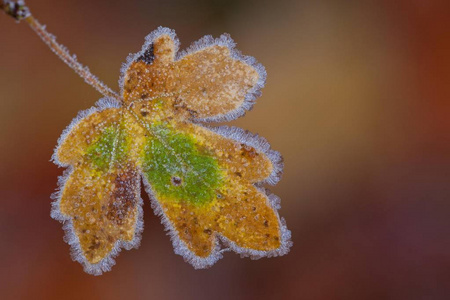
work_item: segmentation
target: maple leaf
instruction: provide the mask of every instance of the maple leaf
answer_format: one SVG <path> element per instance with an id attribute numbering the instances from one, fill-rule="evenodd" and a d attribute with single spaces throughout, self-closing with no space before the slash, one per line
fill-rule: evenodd
<path id="1" fill-rule="evenodd" d="M 283 166 L 280 154 L 272 150 L 266 140 L 241 129 L 232 127 L 207 127 L 204 122 L 232 120 L 242 115 L 252 107 L 264 84 L 266 75 L 264 68 L 251 57 L 240 55 L 228 34 L 217 39 L 207 36 L 192 45 L 188 50 L 178 53 L 179 42 L 173 30 L 161 27 L 148 36 L 141 51 L 128 57 L 120 78 L 121 102 L 111 98 L 102 98 L 95 107 L 81 113 L 63 133 L 53 156 L 54 163 L 68 168 L 60 180 L 51 215 L 64 223 L 67 242 L 71 245 L 73 258 L 82 264 L 86 272 L 97 275 L 109 270 L 121 248 L 130 249 L 139 245 L 143 224 L 142 218 L 141 179 L 152 202 L 152 207 L 169 232 L 176 252 L 196 268 L 205 268 L 215 263 L 227 249 L 254 258 L 283 255 L 288 252 L 291 245 L 290 232 L 278 214 L 279 198 L 261 186 L 265 183 L 275 185 L 280 178 Z"/>

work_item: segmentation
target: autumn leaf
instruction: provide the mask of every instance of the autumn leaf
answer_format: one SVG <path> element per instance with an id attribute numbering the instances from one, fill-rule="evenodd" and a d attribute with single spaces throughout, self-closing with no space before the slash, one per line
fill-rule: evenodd
<path id="1" fill-rule="evenodd" d="M 188 50 L 178 53 L 179 42 L 172 30 L 161 27 L 148 36 L 141 51 L 129 57 L 122 69 L 121 86 L 121 101 L 111 98 L 104 98 L 94 107 L 80 114 L 62 134 L 53 157 L 55 163 L 68 169 L 60 180 L 51 216 L 64 223 L 67 242 L 71 245 L 73 258 L 83 264 L 86 272 L 97 275 L 109 270 L 121 248 L 130 249 L 138 246 L 143 228 L 142 214 L 141 180 L 150 198 L 153 208 L 169 232 L 176 252 L 196 268 L 209 267 L 222 257 L 223 252 L 229 250 L 254 258 L 287 254 L 291 245 L 289 231 L 278 214 L 279 198 L 262 187 L 264 183 L 275 185 L 280 178 L 283 166 L 280 154 L 272 150 L 266 140 L 241 129 L 232 127 L 208 127 L 205 122 L 231 120 L 241 116 L 252 107 L 264 84 L 266 75 L 264 68 L 251 57 L 241 55 L 235 48 L 230 36 L 224 35 L 217 39 L 207 36 L 192 45 Z"/>

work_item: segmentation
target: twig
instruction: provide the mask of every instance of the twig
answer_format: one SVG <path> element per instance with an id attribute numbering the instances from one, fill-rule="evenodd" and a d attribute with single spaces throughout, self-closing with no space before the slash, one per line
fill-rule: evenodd
<path id="1" fill-rule="evenodd" d="M 77 61 L 76 56 L 70 54 L 66 47 L 58 43 L 53 35 L 46 31 L 45 26 L 41 25 L 32 15 L 28 7 L 26 6 L 24 1 L 7 1 L 0 1 L 0 9 L 12 17 L 17 21 L 24 20 L 59 58 L 63 61 L 89 84 L 106 97 L 111 97 L 121 101 L 121 99 L 119 95 L 102 82 L 94 75 L 89 71 L 88 67 L 84 66 Z"/>

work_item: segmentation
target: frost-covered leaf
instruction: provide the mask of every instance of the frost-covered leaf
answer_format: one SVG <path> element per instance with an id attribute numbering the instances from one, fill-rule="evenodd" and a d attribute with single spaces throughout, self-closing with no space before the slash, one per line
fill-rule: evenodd
<path id="1" fill-rule="evenodd" d="M 83 264 L 88 273 L 99 274 L 110 269 L 114 262 L 113 258 L 123 247 L 127 249 L 138 246 L 143 226 L 140 193 L 141 178 L 152 201 L 152 206 L 170 233 L 176 251 L 196 268 L 205 268 L 215 263 L 227 248 L 253 258 L 282 255 L 288 252 L 291 245 L 290 233 L 278 215 L 279 199 L 263 188 L 262 183 L 276 184 L 282 172 L 282 162 L 279 153 L 272 150 L 264 139 L 238 128 L 222 127 L 205 127 L 200 121 L 228 120 L 238 117 L 251 107 L 265 80 L 265 69 L 251 58 L 242 56 L 235 50 L 233 42 L 227 35 L 215 40 L 210 37 L 203 38 L 186 51 L 178 54 L 178 41 L 173 31 L 166 28 L 160 28 L 148 36 L 142 50 L 128 58 L 120 81 L 123 99 L 120 103 L 110 99 L 103 99 L 93 108 L 80 114 L 62 135 L 54 156 L 55 163 L 68 168 L 60 183 L 60 190 L 55 196 L 53 216 L 65 223 L 67 243 L 71 244 L 74 258 Z"/>

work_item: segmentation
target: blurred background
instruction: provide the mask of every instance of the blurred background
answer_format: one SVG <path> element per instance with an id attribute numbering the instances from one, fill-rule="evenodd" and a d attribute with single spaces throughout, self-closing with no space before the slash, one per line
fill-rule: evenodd
<path id="1" fill-rule="evenodd" d="M 32 13 L 95 74 L 116 90 L 121 64 L 129 53 L 139 51 L 146 35 L 162 24 L 175 29 L 184 48 L 206 34 L 230 33 L 243 53 L 256 57 L 268 70 L 268 82 L 256 106 L 245 117 L 231 123 L 267 137 L 273 147 L 284 155 L 286 167 L 282 182 L 270 189 L 282 198 L 281 213 L 292 232 L 294 245 L 287 256 L 254 261 L 229 253 L 209 270 L 195 270 L 174 253 L 171 243 L 145 197 L 145 228 L 140 249 L 121 252 L 112 271 L 97 278 L 84 273 L 81 266 L 71 260 L 60 223 L 50 218 L 50 196 L 62 171 L 49 161 L 59 135 L 77 113 L 92 106 L 101 96 L 53 55 L 26 24 L 18 24 L 0 12 L 0 290 L 5 299 L 450 299 L 450 2 L 413 0 L 383 1 L 216 0 L 76 1 L 28 0 Z"/>

